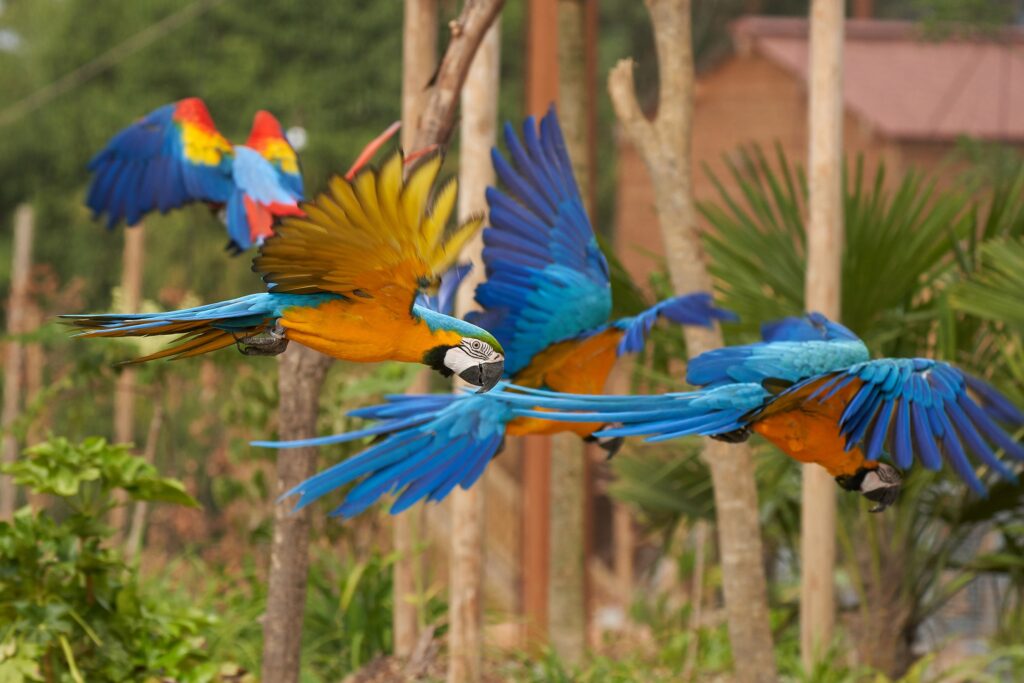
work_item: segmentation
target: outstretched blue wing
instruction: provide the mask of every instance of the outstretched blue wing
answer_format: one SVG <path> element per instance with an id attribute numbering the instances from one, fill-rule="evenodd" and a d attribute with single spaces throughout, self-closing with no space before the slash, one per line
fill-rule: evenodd
<path id="1" fill-rule="evenodd" d="M 646 338 L 657 319 L 661 317 L 681 325 L 687 325 L 711 327 L 715 320 L 728 321 L 738 321 L 736 313 L 714 306 L 712 295 L 706 292 L 697 292 L 667 299 L 659 302 L 638 315 L 617 320 L 614 325 L 626 332 L 617 349 L 619 355 L 638 352 L 643 348 Z"/>
<path id="2" fill-rule="evenodd" d="M 934 470 L 941 469 L 943 459 L 975 490 L 984 495 L 985 488 L 977 476 L 969 458 L 970 454 L 1008 479 L 1015 479 L 1014 473 L 996 457 L 994 449 L 1001 449 L 1010 457 L 1024 462 L 1024 447 L 999 426 L 1000 421 L 1016 430 L 1024 426 L 1024 414 L 989 385 L 944 362 L 920 358 L 874 360 L 857 364 L 843 371 L 795 385 L 786 392 L 798 391 L 814 381 L 819 385 L 805 400 L 825 401 L 852 382 L 860 385 L 849 401 L 841 417 L 840 430 L 850 448 L 861 445 L 868 460 L 876 460 L 886 452 L 898 467 L 907 468 L 913 463 L 915 453 L 925 467 Z M 980 403 L 969 395 L 969 389 L 977 395 Z"/>
<path id="3" fill-rule="evenodd" d="M 327 437 L 290 442 L 255 442 L 254 445 L 281 448 L 337 443 L 372 436 L 385 437 L 359 454 L 327 469 L 285 493 L 282 498 L 300 495 L 295 509 L 301 509 L 328 493 L 352 482 L 359 481 L 348 493 L 344 501 L 332 514 L 349 517 L 359 514 L 387 493 L 399 495 L 390 511 L 397 514 L 421 500 L 441 501 L 456 485 L 468 488 L 480 477 L 489 462 L 500 450 L 503 444 L 506 424 L 512 417 L 512 408 L 503 402 L 486 400 L 489 394 L 400 395 L 388 397 L 388 403 L 355 411 L 351 415 L 381 420 L 380 424 L 355 432 Z"/>
<path id="4" fill-rule="evenodd" d="M 585 333 L 607 322 L 612 306 L 607 262 L 597 243 L 576 184 L 554 107 L 541 121 L 539 136 L 533 117 L 524 122 L 522 142 L 508 123 L 504 130 L 511 164 L 496 149 L 492 153 L 493 166 L 505 190 L 487 189 L 491 225 L 483 233 L 487 280 L 476 289 L 476 300 L 484 310 L 469 315 L 468 320 L 491 331 L 506 350 L 506 375 L 513 376 L 528 365 L 535 354 L 552 344 Z"/>
<path id="5" fill-rule="evenodd" d="M 197 98 L 190 98 L 158 108 L 116 134 L 88 165 L 93 177 L 85 202 L 96 216 L 107 213 L 107 226 L 112 228 L 123 218 L 128 225 L 136 224 L 146 213 L 155 210 L 165 212 L 193 201 L 204 201 L 222 204 L 227 202 L 233 188 L 231 176 L 233 155 L 231 146 L 215 129 L 204 104 Z"/>

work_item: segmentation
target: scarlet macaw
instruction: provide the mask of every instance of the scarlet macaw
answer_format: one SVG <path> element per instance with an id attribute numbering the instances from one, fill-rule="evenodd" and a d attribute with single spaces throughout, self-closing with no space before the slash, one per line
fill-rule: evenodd
<path id="1" fill-rule="evenodd" d="M 618 356 L 639 350 L 658 316 L 682 324 L 710 326 L 717 319 L 734 319 L 732 314 L 714 307 L 709 293 L 695 293 L 663 301 L 637 316 L 609 322 L 612 302 L 607 262 L 598 245 L 580 195 L 553 107 L 540 123 L 540 135 L 533 117 L 525 120 L 522 143 L 508 123 L 504 131 L 511 164 L 495 149 L 492 153 L 493 167 L 507 190 L 487 189 L 491 225 L 483 234 L 487 280 L 476 289 L 475 297 L 482 310 L 466 318 L 492 331 L 507 351 L 505 376 L 520 385 L 570 392 L 601 393 Z M 356 515 L 388 491 L 402 492 L 391 511 L 398 512 L 422 499 L 441 500 L 457 483 L 468 489 L 502 447 L 506 435 L 549 434 L 571 431 L 590 441 L 601 423 L 571 424 L 536 417 L 518 418 L 503 405 L 461 394 L 391 396 L 385 405 L 354 411 L 355 416 L 386 420 L 383 424 L 357 432 L 295 442 L 256 442 L 264 447 L 290 447 L 345 442 L 372 435 L 391 435 L 370 449 L 323 472 L 286 494 L 301 493 L 300 509 L 330 490 L 365 476 L 336 512 L 345 516 Z M 617 451 L 621 438 L 598 441 L 610 453 Z"/>
<path id="2" fill-rule="evenodd" d="M 940 470 L 943 460 L 981 496 L 986 491 L 967 453 L 1009 480 L 1016 481 L 1016 473 L 996 457 L 995 448 L 1017 461 L 1024 461 L 1024 447 L 999 426 L 999 422 L 1016 431 L 1024 425 L 1024 414 L 989 384 L 946 363 L 924 358 L 870 359 L 866 346 L 850 330 L 814 312 L 803 319 L 789 319 L 767 329 L 767 342 L 716 349 L 690 361 L 686 379 L 703 390 L 654 396 L 571 396 L 529 389 L 514 392 L 502 387 L 488 395 L 489 408 L 520 416 L 622 424 L 599 433 L 608 437 L 647 436 L 650 442 L 700 434 L 731 442 L 745 441 L 753 431 L 762 435 L 795 460 L 823 465 L 844 490 L 857 491 L 876 504 L 872 511 L 879 511 L 894 503 L 903 480 L 899 470 L 910 467 L 916 455 L 927 469 Z"/>
<path id="3" fill-rule="evenodd" d="M 454 228 L 446 229 L 456 200 L 457 185 L 453 180 L 432 193 L 442 160 L 438 154 L 425 158 L 404 181 L 402 154 L 394 154 L 379 171 L 371 168 L 360 170 L 351 181 L 334 176 L 328 190 L 302 206 L 306 217 L 286 216 L 276 233 L 261 246 L 252 268 L 263 276 L 269 291 L 179 311 L 148 314 L 62 315 L 84 331 L 82 336 L 101 337 L 183 335 L 170 347 L 135 361 L 195 356 L 237 343 L 245 354 L 266 355 L 281 353 L 290 340 L 340 359 L 361 362 L 393 360 L 426 364 L 446 376 L 457 374 L 474 386 L 490 389 L 502 376 L 504 356 L 499 342 L 483 328 L 415 304 L 416 296 L 450 268 L 462 247 L 480 228 L 483 217 L 475 217 Z"/>
<path id="4" fill-rule="evenodd" d="M 217 130 L 203 101 L 198 98 L 189 98 L 162 106 L 115 135 L 103 150 L 90 161 L 88 168 L 95 174 L 85 201 L 97 218 L 106 212 L 108 228 L 113 228 L 122 218 L 131 227 L 147 213 L 158 209 L 161 213 L 201 200 L 216 209 L 225 208 L 224 218 L 230 239 L 229 248 L 240 252 L 272 235 L 272 224 L 276 217 L 303 214 L 297 203 L 303 199 L 303 185 L 297 155 L 285 137 L 276 118 L 267 111 L 256 112 L 250 136 L 245 144 L 232 146 Z"/>

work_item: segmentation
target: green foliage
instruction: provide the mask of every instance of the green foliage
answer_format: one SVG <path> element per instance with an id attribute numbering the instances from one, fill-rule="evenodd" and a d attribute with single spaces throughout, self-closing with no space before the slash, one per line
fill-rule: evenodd
<path id="1" fill-rule="evenodd" d="M 110 546 L 110 530 L 103 524 L 102 515 L 119 505 L 114 491 L 123 491 L 129 500 L 164 501 L 189 505 L 196 504 L 179 482 L 159 477 L 152 466 L 129 454 L 125 446 L 111 446 L 97 437 L 76 445 L 58 437 L 28 450 L 23 460 L 3 466 L 4 472 L 37 494 L 51 494 L 62 502 L 62 520 L 48 511 L 25 507 L 17 511 L 12 521 L 0 523 L 0 681 L 143 681 L 157 678 L 193 682 L 220 680 L 221 673 L 233 672 L 210 659 L 204 647 L 203 634 L 217 618 L 184 602 L 171 602 L 160 592 L 146 590 L 118 550 Z"/>
<path id="2" fill-rule="evenodd" d="M 116 504 L 109 494 L 115 489 L 123 489 L 135 500 L 157 501 L 195 507 L 199 505 L 185 490 L 180 481 L 161 477 L 153 465 L 132 454 L 126 444 L 111 445 L 99 437 L 88 438 L 80 444 L 73 444 L 63 437 L 55 437 L 48 441 L 27 449 L 22 459 L 4 466 L 3 471 L 13 477 L 16 484 L 26 487 L 37 493 L 50 494 L 66 499 L 70 507 L 78 514 L 100 516 Z"/>
<path id="3" fill-rule="evenodd" d="M 343 552 L 322 546 L 313 549 L 307 584 L 307 595 L 302 644 L 302 683 L 335 683 L 365 665 L 376 656 L 389 653 L 392 648 L 392 571 L 394 556 L 375 552 L 357 553 L 348 548 Z M 249 561 L 241 571 L 225 571 L 194 559 L 171 564 L 167 573 L 176 577 L 173 582 L 163 579 L 153 582 L 154 589 L 173 595 L 178 600 L 189 600 L 221 616 L 203 632 L 211 658 L 232 660 L 247 670 L 258 670 L 262 654 L 262 628 L 260 622 L 266 603 L 266 580 Z M 425 591 L 421 597 L 424 624 L 436 624 L 443 616 L 447 607 L 434 591 Z"/>
<path id="4" fill-rule="evenodd" d="M 1021 342 L 1020 272 L 1024 272 L 1024 164 L 1002 155 L 993 163 L 975 166 L 961 185 L 974 191 L 936 191 L 934 182 L 916 173 L 888 180 L 883 166 L 869 175 L 859 161 L 846 176 L 842 319 L 880 355 L 908 356 L 925 355 L 950 360 L 994 382 L 1012 397 L 1024 399 L 1024 346 Z M 843 551 L 842 578 L 858 597 L 859 620 L 886 628 L 883 646 L 911 642 L 919 626 L 982 571 L 1001 572 L 1012 580 L 1002 597 L 1004 631 L 1010 633 L 1024 621 L 1024 571 L 1011 557 L 1024 540 L 1019 537 L 1022 504 L 1019 487 L 999 483 L 987 470 L 980 473 L 993 487 L 991 498 L 977 501 L 956 479 L 916 468 L 909 472 L 899 503 L 884 515 L 870 515 L 860 498 L 840 495 L 839 541 Z M 723 305 L 739 313 L 744 323 L 734 328 L 734 343 L 754 340 L 760 322 L 802 312 L 806 245 L 804 222 L 807 194 L 804 173 L 778 151 L 771 162 L 759 148 L 748 148 L 727 159 L 728 177 L 714 178 L 719 200 L 701 204 L 700 210 L 713 227 L 705 236 L 718 295 Z M 618 479 L 612 494 L 638 506 L 652 523 L 670 529 L 677 520 L 707 518 L 713 506 L 709 476 L 692 446 L 650 446 L 615 463 Z M 796 465 L 756 438 L 759 488 L 766 552 L 789 563 L 797 554 L 799 474 Z M 967 540 L 990 527 L 999 533 L 1004 549 L 967 563 L 960 555 Z M 886 616 L 891 605 L 900 605 L 900 620 Z M 783 601 L 794 598 L 783 589 L 775 592 Z"/>

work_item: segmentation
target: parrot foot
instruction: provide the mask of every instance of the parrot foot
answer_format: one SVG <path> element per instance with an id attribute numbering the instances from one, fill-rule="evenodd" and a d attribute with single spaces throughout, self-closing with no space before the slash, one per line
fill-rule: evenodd
<path id="1" fill-rule="evenodd" d="M 606 460 L 609 460 L 617 454 L 621 448 L 624 442 L 624 437 L 618 436 L 619 437 L 597 436 L 592 434 L 584 437 L 584 442 L 589 443 L 594 443 L 599 447 L 606 452 Z M 621 424 L 609 424 L 603 426 L 602 429 L 609 428 L 621 427 Z"/>
<path id="2" fill-rule="evenodd" d="M 894 467 L 885 463 L 878 463 L 875 468 L 860 467 L 854 475 L 842 475 L 836 478 L 837 483 L 845 490 L 858 492 L 868 499 L 877 504 L 868 511 L 875 513 L 881 512 L 896 502 L 901 489 L 902 477 L 899 471 Z"/>
<path id="3" fill-rule="evenodd" d="M 283 353 L 287 348 L 289 341 L 286 337 L 284 329 L 278 322 L 264 332 L 236 339 L 236 344 L 241 354 L 249 356 L 274 356 Z"/>

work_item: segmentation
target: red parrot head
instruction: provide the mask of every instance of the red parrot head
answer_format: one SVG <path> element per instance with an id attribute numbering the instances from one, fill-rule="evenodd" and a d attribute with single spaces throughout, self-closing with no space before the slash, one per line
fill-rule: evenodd
<path id="1" fill-rule="evenodd" d="M 249 137 L 245 145 L 260 151 L 270 140 L 286 140 L 279 121 L 270 112 L 263 110 L 259 110 L 255 115 Z"/>
<path id="2" fill-rule="evenodd" d="M 205 104 L 200 98 L 194 97 L 181 100 L 177 103 L 174 115 L 175 120 L 187 122 L 196 126 L 206 131 L 215 132 L 216 130 L 213 120 Z"/>

